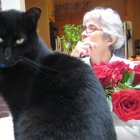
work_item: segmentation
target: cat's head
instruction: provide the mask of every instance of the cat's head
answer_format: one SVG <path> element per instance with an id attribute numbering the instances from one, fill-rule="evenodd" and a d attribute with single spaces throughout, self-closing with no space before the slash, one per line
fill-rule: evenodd
<path id="1" fill-rule="evenodd" d="M 23 12 L 15 10 L 1 11 L 0 14 L 0 68 L 12 66 L 19 62 L 21 56 L 24 56 L 30 54 L 37 46 L 38 36 L 36 31 L 38 20 L 40 16 L 41 10 L 38 8 L 34 7 L 25 12 Z"/>

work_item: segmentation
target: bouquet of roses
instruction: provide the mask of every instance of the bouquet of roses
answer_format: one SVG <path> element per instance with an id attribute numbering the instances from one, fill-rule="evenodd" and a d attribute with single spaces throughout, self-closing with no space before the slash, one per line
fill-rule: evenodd
<path id="1" fill-rule="evenodd" d="M 140 64 L 135 66 L 132 70 L 129 65 L 130 64 L 127 64 L 122 61 L 113 61 L 115 62 L 105 63 L 101 62 L 100 65 L 95 64 L 93 65 L 93 69 L 101 82 L 101 83 L 104 88 L 107 99 L 111 108 L 120 119 L 126 122 L 129 120 L 140 120 Z"/>

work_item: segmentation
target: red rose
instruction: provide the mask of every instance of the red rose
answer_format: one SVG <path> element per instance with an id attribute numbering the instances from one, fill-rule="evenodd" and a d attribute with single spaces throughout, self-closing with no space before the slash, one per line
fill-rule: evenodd
<path id="1" fill-rule="evenodd" d="M 135 65 L 134 70 L 136 71 L 140 71 L 140 63 L 139 65 Z"/>
<path id="2" fill-rule="evenodd" d="M 95 65 L 97 64 L 93 65 L 93 69 L 95 72 L 95 73 L 101 82 L 103 86 L 104 87 L 108 86 L 110 84 L 111 80 L 112 70 L 108 67 L 107 66 L 105 63 L 101 63 L 101 65 Z"/>
<path id="3" fill-rule="evenodd" d="M 113 105 L 113 110 L 119 117 L 121 119 L 126 122 L 129 120 L 133 120 L 132 119 L 136 120 L 140 120 L 140 90 L 137 90 L 129 89 L 127 90 L 121 90 L 117 92 L 115 92 L 111 94 Z"/>
<path id="4" fill-rule="evenodd" d="M 134 68 L 135 75 L 134 78 L 134 82 L 132 83 L 136 84 L 140 83 L 140 65 L 136 65 Z"/>
<path id="5" fill-rule="evenodd" d="M 129 68 L 129 64 L 127 64 L 122 61 L 114 61 L 109 63 L 108 62 L 108 67 L 112 68 L 110 69 L 115 69 L 113 70 L 120 72 L 118 73 L 123 73 L 124 70 L 127 70 L 131 72 L 133 70 Z"/>
<path id="6" fill-rule="evenodd" d="M 107 64 L 107 65 L 111 70 L 112 68 L 112 81 L 110 86 L 112 87 L 116 87 L 117 84 L 122 81 L 122 75 L 125 70 L 130 71 L 131 73 L 132 69 L 129 68 L 129 64 L 126 64 L 122 61 L 114 61 Z"/>

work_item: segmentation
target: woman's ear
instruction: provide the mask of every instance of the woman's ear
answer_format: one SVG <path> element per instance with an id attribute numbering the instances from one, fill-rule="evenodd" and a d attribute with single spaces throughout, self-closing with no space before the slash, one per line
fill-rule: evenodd
<path id="1" fill-rule="evenodd" d="M 116 42 L 117 40 L 117 38 L 112 36 L 107 39 L 108 46 L 110 46 Z"/>

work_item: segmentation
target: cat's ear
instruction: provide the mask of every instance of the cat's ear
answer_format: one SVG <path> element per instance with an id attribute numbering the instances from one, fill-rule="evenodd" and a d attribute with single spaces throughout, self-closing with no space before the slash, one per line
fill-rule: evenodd
<path id="1" fill-rule="evenodd" d="M 38 21 L 41 14 L 41 9 L 36 7 L 34 7 L 30 9 L 26 12 L 26 16 L 27 15 L 35 19 L 33 20 L 36 20 L 36 23 Z"/>
<path id="2" fill-rule="evenodd" d="M 28 20 L 29 23 L 30 21 L 33 25 L 37 26 L 37 23 L 40 17 L 41 13 L 41 9 L 36 7 L 34 7 L 28 10 L 24 13 L 24 18 L 25 16 L 26 20 Z"/>

